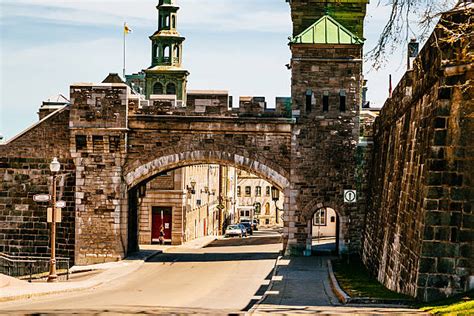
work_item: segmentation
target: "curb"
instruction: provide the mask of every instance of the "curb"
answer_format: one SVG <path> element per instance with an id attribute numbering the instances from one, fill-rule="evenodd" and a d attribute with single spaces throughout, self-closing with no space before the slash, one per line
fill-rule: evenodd
<path id="1" fill-rule="evenodd" d="M 333 272 L 331 260 L 327 260 L 328 267 L 328 271 L 331 283 L 331 287 L 335 295 L 342 304 L 354 304 L 370 306 L 371 305 L 390 305 L 400 307 L 410 307 L 413 301 L 400 299 L 382 299 L 366 297 L 350 297 L 340 286 Z"/>
<path id="2" fill-rule="evenodd" d="M 274 283 L 274 277 L 276 276 L 277 272 L 278 263 L 282 258 L 284 256 L 280 255 L 279 255 L 275 261 L 272 276 L 271 278 L 267 289 L 260 299 L 248 310 L 246 314 L 251 314 L 255 313 L 256 310 L 260 304 L 262 304 L 269 294 L 265 294 L 269 291 L 271 291 L 272 288 Z"/>
<path id="3" fill-rule="evenodd" d="M 350 302 L 351 302 L 351 297 L 344 291 L 342 289 L 339 285 L 335 276 L 333 272 L 331 260 L 329 259 L 327 260 L 329 279 L 330 277 L 331 288 L 333 292 L 338 299 L 342 304 L 346 304 Z"/>
<path id="4" fill-rule="evenodd" d="M 127 273 L 122 275 L 118 275 L 114 277 L 104 281 L 100 281 L 87 285 L 77 287 L 73 288 L 59 290 L 55 289 L 50 291 L 47 290 L 42 292 L 22 294 L 13 296 L 0 297 L 0 302 L 9 302 L 19 300 L 28 299 L 36 297 L 40 297 L 50 295 L 65 293 L 77 292 L 86 290 L 103 285 L 103 284 L 117 279 L 128 275 L 134 272 L 140 268 L 145 262 L 153 257 L 162 253 L 162 251 L 160 250 L 147 256 L 142 259 L 140 259 L 141 263 L 137 263 L 137 267 Z M 83 271 L 77 271 L 76 273 L 85 272 Z M 90 269 L 91 272 L 95 269 Z M 126 258 L 121 261 L 122 263 Z"/>

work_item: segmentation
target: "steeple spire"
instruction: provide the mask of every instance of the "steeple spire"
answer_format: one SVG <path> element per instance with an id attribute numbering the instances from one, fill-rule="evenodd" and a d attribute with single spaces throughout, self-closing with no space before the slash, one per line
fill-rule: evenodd
<path id="1" fill-rule="evenodd" d="M 178 101 L 186 102 L 186 89 L 187 77 L 190 73 L 186 70 L 182 69 L 183 43 L 185 38 L 181 36 L 177 30 L 178 22 L 178 7 L 175 0 L 160 0 L 157 6 L 158 12 L 158 29 L 150 38 L 152 45 L 152 55 L 151 66 L 145 71 L 146 75 L 146 94 L 148 98 L 151 95 L 159 95 L 163 94 L 176 95 Z"/>

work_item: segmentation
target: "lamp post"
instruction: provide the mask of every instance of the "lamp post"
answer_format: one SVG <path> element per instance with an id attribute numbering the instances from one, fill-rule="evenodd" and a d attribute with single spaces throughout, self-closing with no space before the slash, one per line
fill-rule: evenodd
<path id="1" fill-rule="evenodd" d="M 51 250 L 50 269 L 48 278 L 47 282 L 57 282 L 56 266 L 55 251 L 56 227 L 56 181 L 57 173 L 60 169 L 61 165 L 55 156 L 50 164 L 50 170 L 52 174 L 53 178 L 52 199 L 52 210 L 51 233 Z"/>
<path id="2" fill-rule="evenodd" d="M 271 192 L 272 200 L 274 201 L 275 205 L 275 210 L 276 218 L 275 216 L 276 224 L 280 223 L 279 222 L 278 210 L 277 201 L 279 200 L 279 196 L 280 192 L 279 189 L 273 186 L 271 188 Z"/>

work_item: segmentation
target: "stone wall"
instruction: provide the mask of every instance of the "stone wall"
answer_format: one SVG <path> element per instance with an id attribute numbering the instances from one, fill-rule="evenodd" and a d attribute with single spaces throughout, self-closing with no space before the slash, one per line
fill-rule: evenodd
<path id="1" fill-rule="evenodd" d="M 6 143 L 0 146 L 0 251 L 11 255 L 34 256 L 43 256 L 48 257 L 50 253 L 50 231 L 46 216 L 50 203 L 38 203 L 33 201 L 33 194 L 52 194 L 52 180 L 49 165 L 53 157 L 58 157 L 62 167 L 59 174 L 65 176 L 58 180 L 58 199 L 66 201 L 66 207 L 62 209 L 62 222 L 57 225 L 57 256 L 66 257 L 74 259 L 75 231 L 75 204 L 74 197 L 75 181 L 74 164 L 69 155 L 69 138 L 68 133 L 69 107 L 64 107 L 48 117 L 40 121 Z"/>
<path id="2" fill-rule="evenodd" d="M 370 271 L 374 271 L 379 280 L 390 289 L 426 300 L 431 300 L 446 297 L 472 288 L 474 276 L 473 263 L 474 218 L 472 214 L 474 155 L 473 87 L 470 81 L 474 76 L 472 61 L 465 54 L 472 51 L 472 41 L 462 35 L 459 40 L 446 42 L 446 34 L 442 30 L 445 25 L 451 32 L 457 30 L 449 21 L 465 22 L 469 13 L 461 11 L 446 13 L 441 19 L 442 23 L 424 46 L 415 62 L 413 70 L 407 72 L 394 91 L 392 98 L 388 99 L 375 124 L 372 168 L 363 254 L 363 258 Z"/>

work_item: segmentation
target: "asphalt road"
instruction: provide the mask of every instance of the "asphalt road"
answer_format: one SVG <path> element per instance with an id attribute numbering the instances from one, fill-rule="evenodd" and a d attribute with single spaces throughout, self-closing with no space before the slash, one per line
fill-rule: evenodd
<path id="1" fill-rule="evenodd" d="M 227 313 L 249 310 L 266 290 L 275 261 L 282 246 L 279 235 L 274 232 L 256 232 L 255 236 L 248 238 L 219 240 L 205 248 L 196 250 L 175 248 L 153 258 L 134 273 L 121 279 L 110 282 L 93 289 L 77 293 L 67 293 L 53 296 L 37 298 L 0 305 L 0 313 L 19 313 L 92 314 L 138 313 L 201 312 L 209 311 Z"/>

